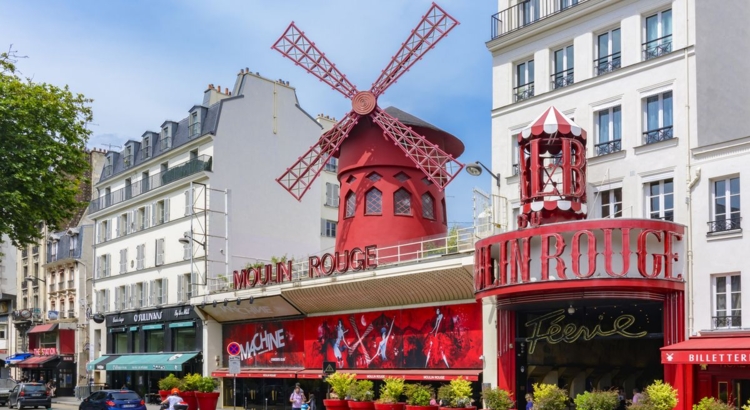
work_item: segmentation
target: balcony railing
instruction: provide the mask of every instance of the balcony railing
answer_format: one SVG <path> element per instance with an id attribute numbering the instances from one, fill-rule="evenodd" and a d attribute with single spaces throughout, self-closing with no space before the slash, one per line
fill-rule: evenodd
<path id="1" fill-rule="evenodd" d="M 49 287 L 49 291 L 50 293 L 55 292 L 56 292 L 56 284 L 50 284 Z"/>
<path id="2" fill-rule="evenodd" d="M 151 147 L 149 146 L 144 146 L 140 151 L 140 159 L 142 160 L 146 160 L 150 158 L 151 156 Z"/>
<path id="3" fill-rule="evenodd" d="M 491 16 L 491 39 L 495 39 L 517 30 L 528 26 L 569 9 L 588 0 L 526 0 L 499 12 Z"/>
<path id="4" fill-rule="evenodd" d="M 134 157 L 133 155 L 128 155 L 123 157 L 123 164 L 125 168 L 128 168 L 132 166 Z"/>
<path id="5" fill-rule="evenodd" d="M 103 175 L 106 177 L 111 176 L 113 171 L 113 166 L 111 165 L 106 165 L 103 170 Z"/>
<path id="6" fill-rule="evenodd" d="M 170 168 L 164 172 L 155 174 L 146 179 L 133 182 L 130 187 L 126 187 L 113 192 L 111 194 L 100 197 L 90 202 L 90 211 L 95 212 L 145 193 L 178 180 L 203 171 L 211 171 L 212 167 L 212 157 L 207 155 L 202 155 L 190 161 Z"/>
<path id="7" fill-rule="evenodd" d="M 614 140 L 608 142 L 600 143 L 595 145 L 595 155 L 598 156 L 610 154 L 616 152 L 621 151 L 621 140 Z"/>
<path id="8" fill-rule="evenodd" d="M 673 138 L 673 126 L 668 126 L 657 129 L 643 132 L 644 143 L 645 145 L 663 141 L 668 140 Z"/>
<path id="9" fill-rule="evenodd" d="M 514 102 L 517 102 L 525 100 L 534 96 L 534 83 L 532 82 L 514 88 L 513 92 L 514 94 Z"/>
<path id="10" fill-rule="evenodd" d="M 713 221 L 708 222 L 708 232 L 711 233 L 722 232 L 741 229 L 741 216 L 732 216 L 728 219 L 724 218 Z"/>
<path id="11" fill-rule="evenodd" d="M 644 61 L 654 58 L 670 53 L 672 50 L 672 35 L 668 35 L 663 37 L 643 43 L 643 57 Z"/>
<path id="12" fill-rule="evenodd" d="M 621 68 L 621 53 L 617 52 L 607 56 L 594 60 L 594 67 L 595 75 L 602 75 L 616 70 Z"/>
<path id="13" fill-rule="evenodd" d="M 194 138 L 200 136 L 201 132 L 201 124 L 200 122 L 196 122 L 188 126 L 188 138 Z"/>
<path id="14" fill-rule="evenodd" d="M 172 137 L 168 137 L 164 136 L 166 137 L 162 137 L 160 141 L 160 145 L 161 151 L 165 151 L 171 148 L 172 144 Z"/>
<path id="15" fill-rule="evenodd" d="M 74 287 L 74 280 L 68 280 L 67 283 L 67 288 L 69 289 L 73 289 Z"/>
<path id="16" fill-rule="evenodd" d="M 74 318 L 75 316 L 75 310 L 68 310 L 67 313 L 67 318 Z"/>
<path id="17" fill-rule="evenodd" d="M 741 315 L 737 315 L 735 316 L 715 316 L 712 318 L 713 324 L 713 329 L 730 328 L 739 328 L 742 326 Z"/>
<path id="18" fill-rule="evenodd" d="M 520 169 L 519 164 L 513 164 L 512 167 L 512 176 L 516 176 L 520 174 Z"/>
<path id="19" fill-rule="evenodd" d="M 561 71 L 551 75 L 551 79 L 552 89 L 557 89 L 565 87 L 574 83 L 574 73 L 573 68 Z"/>

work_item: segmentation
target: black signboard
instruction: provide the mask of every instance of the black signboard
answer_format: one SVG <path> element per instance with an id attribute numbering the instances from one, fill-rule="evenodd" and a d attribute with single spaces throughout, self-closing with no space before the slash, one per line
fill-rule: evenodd
<path id="1" fill-rule="evenodd" d="M 199 318 L 198 317 L 192 305 L 171 308 L 165 308 L 127 312 L 122 312 L 106 316 L 106 322 L 108 327 L 136 326 L 142 324 L 147 324 L 180 321 L 187 321 Z"/>

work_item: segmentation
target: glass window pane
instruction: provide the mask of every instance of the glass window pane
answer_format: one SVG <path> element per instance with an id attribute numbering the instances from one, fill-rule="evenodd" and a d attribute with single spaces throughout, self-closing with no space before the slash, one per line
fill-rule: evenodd
<path id="1" fill-rule="evenodd" d="M 647 131 L 655 130 L 659 128 L 659 101 L 657 96 L 647 98 Z"/>
<path id="2" fill-rule="evenodd" d="M 622 201 L 622 190 L 621 188 L 617 188 L 613 190 L 614 194 L 614 202 L 619 203 L 623 202 Z"/>
<path id="3" fill-rule="evenodd" d="M 622 215 L 622 205 L 621 203 L 618 203 L 614 204 L 614 216 L 617 217 L 621 217 Z"/>
<path id="4" fill-rule="evenodd" d="M 556 50 L 554 54 L 554 60 L 555 68 L 554 73 L 556 74 L 561 72 L 564 70 L 563 66 L 564 68 L 563 62 L 564 64 L 563 57 L 564 57 L 563 50 Z"/>
<path id="5" fill-rule="evenodd" d="M 739 309 L 741 308 L 740 303 L 741 305 L 741 293 L 733 293 L 731 296 L 731 309 Z"/>
<path id="6" fill-rule="evenodd" d="M 599 112 L 599 143 L 608 142 L 610 133 L 609 130 L 609 110 L 603 110 Z"/>
<path id="7" fill-rule="evenodd" d="M 570 46 L 566 48 L 566 65 L 565 69 L 569 70 L 574 68 L 574 46 Z"/>
<path id="8" fill-rule="evenodd" d="M 737 195 L 731 197 L 730 201 L 731 213 L 739 213 L 740 211 L 740 197 Z"/>
<path id="9" fill-rule="evenodd" d="M 618 53 L 621 51 L 620 40 L 620 29 L 617 29 L 612 31 L 612 48 L 611 53 L 613 54 Z"/>
<path id="10" fill-rule="evenodd" d="M 673 192 L 673 180 L 671 179 L 669 179 L 664 181 L 664 193 L 668 194 Z"/>
<path id="11" fill-rule="evenodd" d="M 663 95 L 663 127 L 673 126 L 672 96 L 672 92 L 668 92 Z"/>
<path id="12" fill-rule="evenodd" d="M 598 56 L 600 59 L 604 57 L 609 55 L 609 33 L 605 33 L 598 36 Z"/>
<path id="13" fill-rule="evenodd" d="M 733 194 L 739 194 L 740 192 L 739 179 L 740 181 L 739 177 L 735 177 L 737 178 L 731 178 L 730 181 L 730 193 Z"/>
<path id="14" fill-rule="evenodd" d="M 722 216 L 726 213 L 726 199 L 723 197 L 717 197 L 715 201 L 716 211 L 716 213 L 717 217 Z"/>
<path id="15" fill-rule="evenodd" d="M 717 197 L 722 196 L 724 196 L 726 191 L 726 187 L 725 180 L 718 180 L 716 181 L 715 182 L 715 194 Z"/>
<path id="16" fill-rule="evenodd" d="M 666 11 L 662 12 L 662 31 L 661 35 L 662 37 L 673 34 L 672 33 L 672 13 L 671 9 Z"/>
<path id="17" fill-rule="evenodd" d="M 532 60 L 527 63 L 527 83 L 531 83 L 534 82 L 534 60 Z"/>
<path id="18" fill-rule="evenodd" d="M 517 65 L 517 71 L 516 75 L 517 81 L 517 86 L 520 86 L 525 84 L 526 83 L 525 76 L 525 65 L 526 64 L 522 63 Z"/>
<path id="19" fill-rule="evenodd" d="M 652 182 L 650 185 L 650 195 L 652 196 L 659 195 L 660 191 L 660 187 L 658 182 Z"/>
<path id="20" fill-rule="evenodd" d="M 659 38 L 658 31 L 658 15 L 654 15 L 646 18 L 646 42 L 651 41 Z"/>
<path id="21" fill-rule="evenodd" d="M 673 199 L 673 194 L 665 194 L 664 197 L 664 209 L 667 210 L 672 209 L 674 208 Z"/>
<path id="22" fill-rule="evenodd" d="M 721 293 L 726 292 L 726 277 L 718 277 L 717 276 L 716 281 L 717 292 Z"/>
<path id="23" fill-rule="evenodd" d="M 717 310 L 726 310 L 726 295 L 724 294 L 721 294 L 717 295 Z"/>
<path id="24" fill-rule="evenodd" d="M 659 211 L 660 209 L 659 197 L 652 197 L 650 201 L 650 205 L 651 205 L 650 209 L 653 213 L 655 211 Z"/>
<path id="25" fill-rule="evenodd" d="M 613 136 L 613 140 L 621 140 L 621 108 L 622 107 L 618 106 L 613 108 L 613 117 L 612 122 Z"/>
<path id="26" fill-rule="evenodd" d="M 731 289 L 733 292 L 737 292 L 741 291 L 741 276 L 739 275 L 735 275 L 731 277 Z"/>

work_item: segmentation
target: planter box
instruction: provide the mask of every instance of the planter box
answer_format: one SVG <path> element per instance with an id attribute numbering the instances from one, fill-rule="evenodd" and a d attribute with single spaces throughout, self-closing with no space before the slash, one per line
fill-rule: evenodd
<path id="1" fill-rule="evenodd" d="M 348 402 L 346 400 L 332 399 L 324 399 L 323 402 L 324 407 L 328 410 L 349 410 Z"/>
<path id="2" fill-rule="evenodd" d="M 364 402 L 352 401 L 347 401 L 349 410 L 374 410 L 374 405 L 375 403 L 371 401 Z"/>
<path id="3" fill-rule="evenodd" d="M 429 405 L 425 406 L 409 405 L 405 405 L 405 410 L 438 410 L 440 406 L 433 406 Z"/>
<path id="4" fill-rule="evenodd" d="M 439 410 L 455 410 L 458 408 L 448 407 L 439 407 Z M 459 409 L 468 410 L 476 410 L 477 408 L 476 406 L 472 406 L 470 407 L 461 408 Z"/>
<path id="5" fill-rule="evenodd" d="M 195 396 L 198 406 L 199 410 L 216 410 L 217 405 L 220 394 L 219 392 L 213 392 L 207 393 L 195 392 Z M 195 408 L 191 410 L 196 410 Z"/>
<path id="6" fill-rule="evenodd" d="M 187 392 L 181 392 L 179 396 L 183 399 L 184 402 L 188 404 L 188 410 L 198 410 L 198 403 L 194 391 L 191 391 Z"/>
<path id="7" fill-rule="evenodd" d="M 158 393 L 162 401 L 167 400 L 165 399 L 169 396 L 170 392 L 169 390 L 159 390 Z"/>
<path id="8" fill-rule="evenodd" d="M 406 403 L 395 403 L 391 404 L 379 403 L 375 403 L 375 410 L 404 410 L 405 404 Z"/>

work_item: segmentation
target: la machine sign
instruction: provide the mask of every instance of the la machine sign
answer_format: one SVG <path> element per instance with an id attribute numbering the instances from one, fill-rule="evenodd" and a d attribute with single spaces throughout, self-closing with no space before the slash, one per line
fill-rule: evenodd
<path id="1" fill-rule="evenodd" d="M 350 272 L 357 272 L 377 267 L 377 248 L 374 244 L 361 249 L 357 248 L 341 252 L 327 253 L 321 256 L 312 256 L 308 257 L 307 270 L 304 275 L 309 278 L 317 278 L 343 274 Z M 272 284 L 279 284 L 292 281 L 293 260 L 273 264 L 257 265 L 233 272 L 233 279 L 234 289 L 252 288 Z"/>

